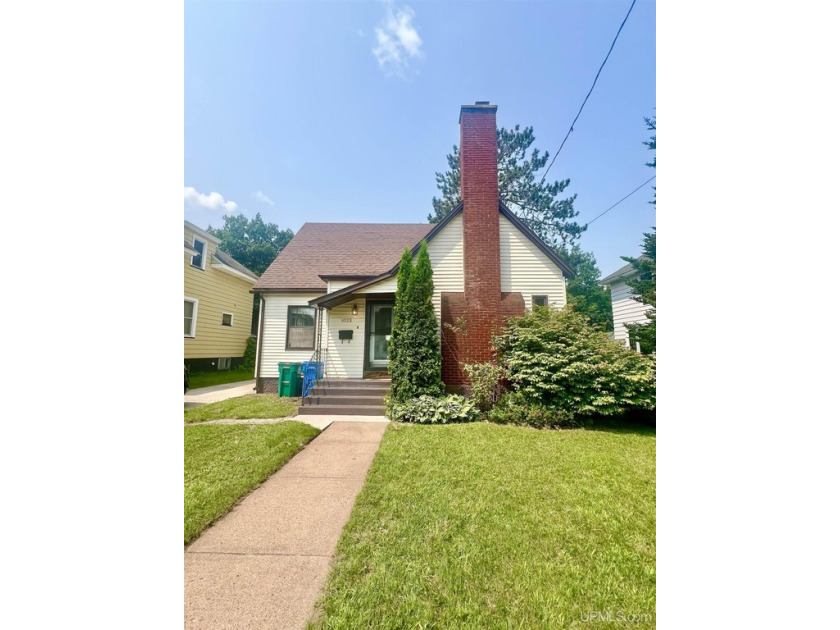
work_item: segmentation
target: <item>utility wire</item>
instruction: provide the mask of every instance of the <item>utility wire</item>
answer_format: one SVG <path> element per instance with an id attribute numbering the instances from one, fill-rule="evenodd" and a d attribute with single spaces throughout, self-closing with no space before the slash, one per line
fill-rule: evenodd
<path id="1" fill-rule="evenodd" d="M 581 106 L 560 146 L 543 175 L 537 187 L 525 204 L 522 204 L 523 209 L 526 204 L 530 202 L 545 180 L 548 173 L 573 130 L 574 126 L 582 112 L 588 99 L 592 93 L 600 75 L 604 67 L 612 52 L 618 38 L 637 0 L 633 0 L 629 9 L 617 32 L 606 56 L 600 67 L 590 88 Z"/>
<path id="2" fill-rule="evenodd" d="M 593 219 L 585 224 L 584 225 L 584 230 L 596 220 L 604 215 L 624 201 L 656 178 L 656 174 L 640 185 Z M 555 225 L 550 221 L 546 221 L 522 217 L 518 217 L 523 221 L 530 223 L 542 224 L 551 227 Z"/>
<path id="3" fill-rule="evenodd" d="M 649 179 L 638 187 L 629 193 L 627 195 L 590 221 L 589 220 L 585 225 L 586 228 L 592 223 L 628 198 L 647 184 L 655 179 L 657 175 L 655 175 Z"/>

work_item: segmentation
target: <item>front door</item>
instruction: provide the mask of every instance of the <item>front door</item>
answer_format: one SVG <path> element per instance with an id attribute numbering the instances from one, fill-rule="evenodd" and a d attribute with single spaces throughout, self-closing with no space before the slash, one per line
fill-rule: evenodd
<path id="1" fill-rule="evenodd" d="M 393 320 L 393 304 L 381 303 L 370 303 L 369 332 L 369 351 L 368 362 L 370 367 L 385 369 L 388 365 L 388 343 L 391 336 Z"/>

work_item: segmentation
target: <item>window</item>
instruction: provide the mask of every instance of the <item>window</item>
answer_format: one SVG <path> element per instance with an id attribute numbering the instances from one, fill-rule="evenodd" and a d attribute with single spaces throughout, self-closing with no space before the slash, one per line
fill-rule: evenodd
<path id="1" fill-rule="evenodd" d="M 218 358 L 218 370 L 229 370 L 231 366 L 231 360 L 230 356 L 225 358 Z"/>
<path id="2" fill-rule="evenodd" d="M 233 318 L 233 314 L 229 313 L 224 313 L 223 311 L 222 316 L 222 326 L 232 326 Z"/>
<path id="3" fill-rule="evenodd" d="M 198 305 L 198 300 L 185 297 L 184 300 L 184 337 L 194 338 L 196 325 Z"/>
<path id="4" fill-rule="evenodd" d="M 195 267 L 200 269 L 204 269 L 204 261 L 205 243 L 194 237 L 193 248 L 199 253 L 192 257 L 191 265 Z"/>
<path id="5" fill-rule="evenodd" d="M 289 306 L 288 309 L 286 349 L 291 349 L 310 350 L 315 348 L 315 328 L 316 312 L 314 307 L 304 306 Z"/>
<path id="6" fill-rule="evenodd" d="M 532 298 L 532 307 L 539 306 L 548 306 L 549 304 L 548 300 L 548 296 L 544 295 L 533 295 Z"/>

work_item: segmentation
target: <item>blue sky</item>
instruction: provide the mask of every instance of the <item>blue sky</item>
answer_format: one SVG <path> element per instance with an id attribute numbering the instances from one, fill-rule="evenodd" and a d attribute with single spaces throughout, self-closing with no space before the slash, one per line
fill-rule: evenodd
<path id="1" fill-rule="evenodd" d="M 483 99 L 498 105 L 498 126 L 533 126 L 538 149 L 554 154 L 560 145 L 631 2 L 559 1 L 555 2 L 189 2 L 185 3 L 184 91 L 185 218 L 203 227 L 221 225 L 223 213 L 262 214 L 263 218 L 296 231 L 305 221 L 424 222 L 437 193 L 434 172 L 446 170 L 445 156 L 459 140 L 459 106 Z M 548 175 L 549 180 L 571 178 L 567 193 L 577 193 L 578 222 L 594 218 L 655 173 L 644 164 L 653 156 L 641 143 L 649 137 L 643 118 L 656 114 L 655 2 L 638 0 L 574 130 Z M 603 275 L 623 265 L 620 255 L 638 255 L 643 233 L 656 224 L 651 190 L 647 186 L 594 223 L 579 241 L 584 249 L 594 252 Z"/>

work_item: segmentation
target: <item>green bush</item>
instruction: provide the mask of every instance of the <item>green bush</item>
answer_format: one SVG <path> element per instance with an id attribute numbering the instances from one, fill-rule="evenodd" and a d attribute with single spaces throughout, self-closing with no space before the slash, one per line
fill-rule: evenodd
<path id="1" fill-rule="evenodd" d="M 400 422 L 409 422 L 423 424 L 443 424 L 459 422 L 469 422 L 479 420 L 480 412 L 473 402 L 461 396 L 453 394 L 445 397 L 437 397 L 426 395 L 401 403 L 389 403 L 389 415 L 392 420 Z"/>
<path id="2" fill-rule="evenodd" d="M 256 366 L 256 338 L 253 336 L 249 336 L 246 343 L 246 346 L 243 357 L 243 368 L 252 369 Z"/>
<path id="3" fill-rule="evenodd" d="M 490 411 L 488 415 L 489 422 L 500 424 L 523 425 L 538 428 L 565 428 L 580 427 L 586 425 L 586 419 L 581 416 L 577 416 L 566 410 L 528 403 L 520 393 L 507 393 L 502 396 L 497 403 Z"/>
<path id="4" fill-rule="evenodd" d="M 491 363 L 476 363 L 474 364 L 462 364 L 463 368 L 470 380 L 470 384 L 467 388 L 467 395 L 478 407 L 483 412 L 489 411 L 501 396 L 504 390 L 502 382 L 506 377 L 506 371 L 504 367 Z"/>
<path id="5" fill-rule="evenodd" d="M 655 358 L 639 354 L 609 339 L 608 334 L 592 326 L 586 318 L 572 310 L 549 307 L 535 309 L 518 318 L 509 320 L 507 330 L 495 340 L 496 350 L 508 372 L 512 387 L 528 405 L 566 411 L 576 416 L 599 415 L 618 415 L 630 409 L 655 409 Z"/>
<path id="6" fill-rule="evenodd" d="M 391 376 L 391 395 L 394 401 L 402 403 L 423 395 L 437 396 L 445 392 L 441 374 L 441 355 L 440 336 L 432 300 L 434 290 L 433 273 L 425 239 L 418 250 L 416 266 L 412 261 L 411 251 L 405 249 L 397 276 L 397 286 L 392 333 L 389 345 L 389 372 Z"/>

